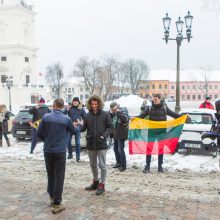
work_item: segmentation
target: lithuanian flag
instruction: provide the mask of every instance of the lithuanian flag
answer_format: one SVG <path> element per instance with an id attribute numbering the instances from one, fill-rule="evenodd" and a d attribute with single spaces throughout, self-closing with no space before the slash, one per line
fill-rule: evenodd
<path id="1" fill-rule="evenodd" d="M 174 153 L 185 122 L 187 118 L 187 115 L 184 115 L 176 119 L 165 121 L 153 121 L 136 118 L 132 119 L 129 126 L 129 154 L 142 154 L 149 155 L 156 154 L 154 155 L 163 154 L 169 154 Z"/>

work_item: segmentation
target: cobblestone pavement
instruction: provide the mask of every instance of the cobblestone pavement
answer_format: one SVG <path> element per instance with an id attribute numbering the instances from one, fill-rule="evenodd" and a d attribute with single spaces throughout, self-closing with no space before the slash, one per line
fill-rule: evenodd
<path id="1" fill-rule="evenodd" d="M 220 197 L 218 197 L 216 184 L 220 181 L 220 177 L 219 173 L 200 174 L 192 173 L 176 173 L 158 174 L 155 172 L 147 176 L 142 174 L 140 170 L 130 169 L 122 174 L 109 167 L 108 183 L 106 187 L 107 191 L 104 195 L 98 197 L 92 192 L 88 192 L 84 191 L 84 187 L 88 184 L 91 178 L 89 164 L 85 163 L 77 164 L 73 162 L 67 165 L 67 169 L 63 199 L 66 210 L 61 213 L 54 215 L 52 214 L 48 196 L 45 192 L 46 186 L 46 174 L 43 161 L 32 161 L 12 160 L 8 158 L 0 160 L 0 219 L 22 220 L 39 219 L 55 219 L 59 220 L 74 219 L 79 220 L 88 219 L 101 220 L 130 219 L 163 220 L 167 219 L 172 220 L 192 220 L 196 219 L 203 220 L 220 220 Z"/>

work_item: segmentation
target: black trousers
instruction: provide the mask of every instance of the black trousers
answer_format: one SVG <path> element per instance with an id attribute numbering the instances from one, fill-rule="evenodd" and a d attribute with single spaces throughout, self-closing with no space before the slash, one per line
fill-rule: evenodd
<path id="1" fill-rule="evenodd" d="M 55 206 L 56 205 L 59 205 L 62 201 L 62 197 L 65 174 L 66 158 L 66 153 L 50 153 L 44 152 L 45 161 L 48 179 L 48 184 L 47 191 L 49 194 L 49 195 L 53 197 Z"/>
<path id="2" fill-rule="evenodd" d="M 2 140 L 3 130 L 3 126 L 2 128 L 3 124 L 4 123 L 0 122 L 0 143 L 1 141 L 0 146 L 2 146 Z"/>
<path id="3" fill-rule="evenodd" d="M 158 167 L 161 167 L 163 163 L 163 154 L 159 154 L 158 157 Z M 151 155 L 147 155 L 146 158 L 146 162 L 147 166 L 150 166 L 151 160 Z"/>

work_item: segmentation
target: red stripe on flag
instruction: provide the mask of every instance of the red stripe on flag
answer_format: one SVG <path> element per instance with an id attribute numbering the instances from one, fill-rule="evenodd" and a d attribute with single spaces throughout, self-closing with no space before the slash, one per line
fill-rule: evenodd
<path id="1" fill-rule="evenodd" d="M 140 154 L 151 155 L 166 154 L 170 154 L 174 153 L 178 143 L 179 138 L 170 138 L 172 139 L 167 139 L 157 142 L 152 142 L 136 141 L 129 141 L 129 154 Z"/>

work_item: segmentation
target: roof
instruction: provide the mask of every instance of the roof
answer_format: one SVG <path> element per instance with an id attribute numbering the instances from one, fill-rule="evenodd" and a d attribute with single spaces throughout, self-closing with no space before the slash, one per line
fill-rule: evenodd
<path id="1" fill-rule="evenodd" d="M 163 69 L 159 70 L 151 70 L 149 77 L 149 80 L 168 80 L 171 82 L 175 82 L 176 80 L 176 70 L 168 69 Z M 180 71 L 180 80 L 183 81 L 204 81 L 204 79 L 203 75 L 204 71 L 201 69 L 183 69 L 181 70 Z M 205 71 L 209 81 L 220 81 L 220 70 L 210 71 L 212 70 Z"/>

